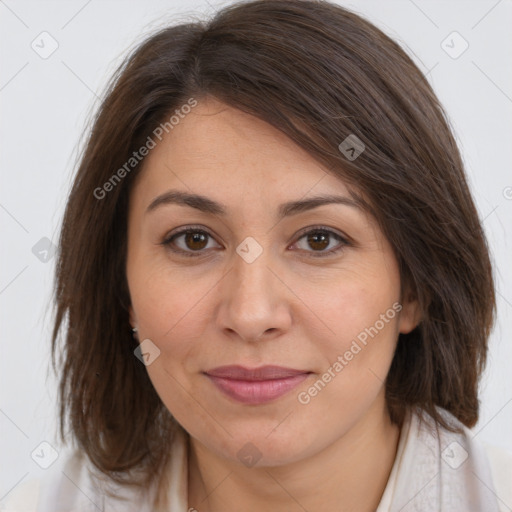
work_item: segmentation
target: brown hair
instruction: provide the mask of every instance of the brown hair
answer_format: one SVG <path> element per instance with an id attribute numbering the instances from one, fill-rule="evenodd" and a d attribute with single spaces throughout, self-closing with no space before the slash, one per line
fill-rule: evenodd
<path id="1" fill-rule="evenodd" d="M 432 415 L 440 424 L 448 428 L 435 406 L 448 410 L 466 426 L 474 426 L 478 417 L 478 382 L 486 359 L 487 341 L 494 318 L 495 304 L 492 272 L 485 237 L 467 185 L 461 158 L 445 113 L 427 80 L 398 44 L 360 16 L 324 1 L 262 0 L 228 6 L 209 21 L 184 24 L 163 29 L 142 43 L 116 72 L 94 121 L 69 198 L 61 232 L 55 284 L 56 316 L 52 340 L 53 362 L 60 347 L 56 341 L 66 319 L 68 323 L 58 368 L 60 378 L 61 436 L 68 422 L 73 438 L 99 470 L 120 483 L 147 485 L 165 465 L 171 455 L 169 447 L 176 423 L 154 390 L 144 367 L 133 353 L 137 345 L 131 334 L 128 312 L 130 302 L 125 273 L 128 199 L 132 182 L 144 163 L 135 167 L 100 200 L 94 194 L 174 111 L 190 99 L 211 95 L 232 106 L 252 114 L 278 128 L 330 170 L 362 193 L 393 248 L 401 270 L 403 288 L 418 299 L 423 317 L 417 329 L 400 337 L 385 386 L 390 418 L 399 425 L 412 405 Z M 347 159 L 337 146 L 353 133 L 366 145 L 356 160 Z M 131 469 L 140 470 L 137 478 L 127 476 Z"/>

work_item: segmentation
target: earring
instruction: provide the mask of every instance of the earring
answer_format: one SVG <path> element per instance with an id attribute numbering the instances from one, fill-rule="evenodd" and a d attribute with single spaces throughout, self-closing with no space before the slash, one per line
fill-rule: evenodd
<path id="1" fill-rule="evenodd" d="M 132 337 L 135 339 L 137 339 L 137 335 L 138 329 L 137 327 L 133 327 L 132 330 Z"/>

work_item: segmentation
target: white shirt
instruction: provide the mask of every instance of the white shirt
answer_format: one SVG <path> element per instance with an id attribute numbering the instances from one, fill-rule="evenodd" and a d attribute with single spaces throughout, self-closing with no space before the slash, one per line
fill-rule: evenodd
<path id="1" fill-rule="evenodd" d="M 463 428 L 463 434 L 457 434 L 441 428 L 436 433 L 432 417 L 425 415 L 425 422 L 420 422 L 417 412 L 408 415 L 402 428 L 396 456 L 387 484 L 376 512 L 512 512 L 512 453 L 479 443 L 473 432 L 465 427 L 446 411 L 438 409 L 444 416 Z M 74 452 L 59 469 L 50 470 L 43 479 L 33 479 L 15 488 L 0 507 L 0 511 L 9 512 L 158 512 L 134 492 L 117 487 L 120 496 L 126 496 L 126 501 L 108 498 L 91 480 L 84 458 L 79 452 Z M 172 446 L 172 456 L 168 469 L 168 480 L 169 512 L 189 512 L 187 491 L 188 475 L 187 447 L 188 434 L 181 428 L 177 433 Z"/>

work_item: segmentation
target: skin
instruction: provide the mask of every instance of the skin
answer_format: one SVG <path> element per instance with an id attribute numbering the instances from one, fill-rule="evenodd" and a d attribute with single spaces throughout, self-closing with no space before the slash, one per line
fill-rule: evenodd
<path id="1" fill-rule="evenodd" d="M 190 435 L 188 503 L 200 512 L 262 511 L 374 511 L 379 502 L 395 458 L 400 429 L 390 421 L 385 404 L 384 385 L 399 333 L 409 332 L 419 323 L 417 302 L 402 299 L 400 276 L 393 250 L 379 228 L 376 220 L 361 208 L 340 204 L 328 204 L 279 220 L 276 209 L 282 203 L 328 193 L 350 197 L 347 186 L 275 128 L 258 119 L 211 98 L 203 99 L 147 156 L 129 199 L 127 277 L 132 303 L 129 320 L 138 328 L 139 340 L 151 339 L 161 353 L 147 368 L 151 381 L 166 407 Z M 202 372 L 226 364 L 238 364 L 252 368 L 272 364 L 313 372 L 306 380 L 289 393 L 267 404 L 244 405 L 222 394 Z M 311 387 L 349 347 L 358 334 L 374 324 L 397 301 L 403 308 L 307 405 L 299 403 L 297 395 Z M 169 204 L 144 212 L 153 199 L 170 188 L 205 195 L 227 206 L 226 216 L 206 214 L 188 206 Z M 174 240 L 174 247 L 197 255 L 190 257 L 179 255 L 162 243 L 172 231 L 196 224 L 211 235 L 198 244 L 181 236 Z M 247 263 L 235 250 L 250 235 L 264 250 L 252 263 Z M 314 239 L 312 243 L 299 230 L 320 225 L 333 232 L 325 249 Z M 246 467 L 236 453 L 250 441 L 262 456 L 253 467 Z M 349 239 L 348 243 L 339 242 L 336 233 Z"/>

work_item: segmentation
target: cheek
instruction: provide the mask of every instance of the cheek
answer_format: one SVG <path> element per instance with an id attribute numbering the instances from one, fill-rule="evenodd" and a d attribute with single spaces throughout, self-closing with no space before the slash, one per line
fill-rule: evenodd
<path id="1" fill-rule="evenodd" d="M 198 369 L 191 366 L 201 359 L 199 340 L 203 339 L 205 322 L 208 317 L 205 310 L 207 296 L 214 283 L 209 284 L 205 279 L 192 279 L 175 270 L 171 273 L 168 268 L 162 268 L 158 265 L 151 265 L 145 273 L 139 270 L 144 267 L 139 266 L 138 275 L 131 275 L 130 288 L 133 308 L 137 318 L 140 340 L 150 339 L 159 350 L 159 355 L 146 369 L 155 389 L 167 407 L 179 416 L 181 407 L 191 407 L 184 389 L 191 393 L 194 383 L 190 376 Z"/>
<path id="2" fill-rule="evenodd" d="M 330 348 L 338 352 L 348 350 L 352 341 L 358 339 L 362 343 L 378 335 L 379 339 L 394 338 L 397 333 L 397 323 L 401 307 L 399 303 L 400 295 L 399 281 L 386 274 L 379 279 L 358 275 L 347 276 L 334 282 L 322 283 L 322 293 L 312 294 L 312 290 L 304 291 L 304 296 L 308 297 L 308 305 L 316 315 L 320 324 L 324 324 L 327 335 L 323 337 L 326 349 Z M 310 339 L 318 338 L 318 330 L 316 334 L 311 331 Z"/>
<path id="3" fill-rule="evenodd" d="M 199 329 L 202 324 L 200 318 L 205 316 L 204 309 L 205 300 L 209 293 L 214 291 L 216 280 L 211 276 L 197 276 L 192 273 L 175 268 L 169 268 L 168 264 L 162 268 L 157 265 L 152 265 L 147 272 L 134 276 L 133 284 L 130 288 L 133 306 L 136 313 L 141 332 L 146 337 L 165 343 L 165 339 L 180 338 L 179 332 L 184 330 L 188 331 L 195 326 Z M 194 336 L 194 332 L 190 332 L 189 336 Z"/>
<path id="4" fill-rule="evenodd" d="M 146 367 L 149 376 L 156 391 L 167 408 L 179 422 L 187 428 L 193 430 L 193 419 L 207 423 L 211 420 L 193 397 L 198 397 L 197 384 L 197 364 L 201 359 L 201 342 L 208 317 L 206 311 L 208 294 L 215 282 L 209 283 L 207 279 L 179 278 L 178 272 L 174 272 L 170 276 L 168 270 L 153 267 L 151 272 L 139 281 L 133 283 L 132 303 L 138 319 L 140 340 L 148 338 L 158 347 L 160 353 L 154 362 Z"/>
<path id="5" fill-rule="evenodd" d="M 310 418 L 322 418 L 322 429 L 327 432 L 335 432 L 342 435 L 355 425 L 376 402 L 378 397 L 383 395 L 386 377 L 393 357 L 398 331 L 397 315 L 386 323 L 377 317 L 369 317 L 366 326 L 358 322 L 348 328 L 355 335 L 351 336 L 343 334 L 325 350 L 327 363 L 323 370 L 297 397 L 298 402 L 304 407 L 301 417 L 305 424 L 317 421 Z M 390 318 L 396 311 L 391 309 Z"/>
<path id="6" fill-rule="evenodd" d="M 382 387 L 392 360 L 398 336 L 398 322 L 401 309 L 399 284 L 399 280 L 395 279 L 393 272 L 378 275 L 364 274 L 371 279 L 366 279 L 360 275 L 354 275 L 340 282 L 331 283 L 321 295 L 309 295 L 311 302 L 307 303 L 329 329 L 322 329 L 327 334 L 318 336 L 318 326 L 311 325 L 307 338 L 315 341 L 315 350 L 321 352 L 324 366 L 319 377 L 322 381 L 305 392 L 324 406 L 332 400 L 342 399 L 346 405 L 357 406 L 356 402 L 365 403 L 372 400 Z"/>

